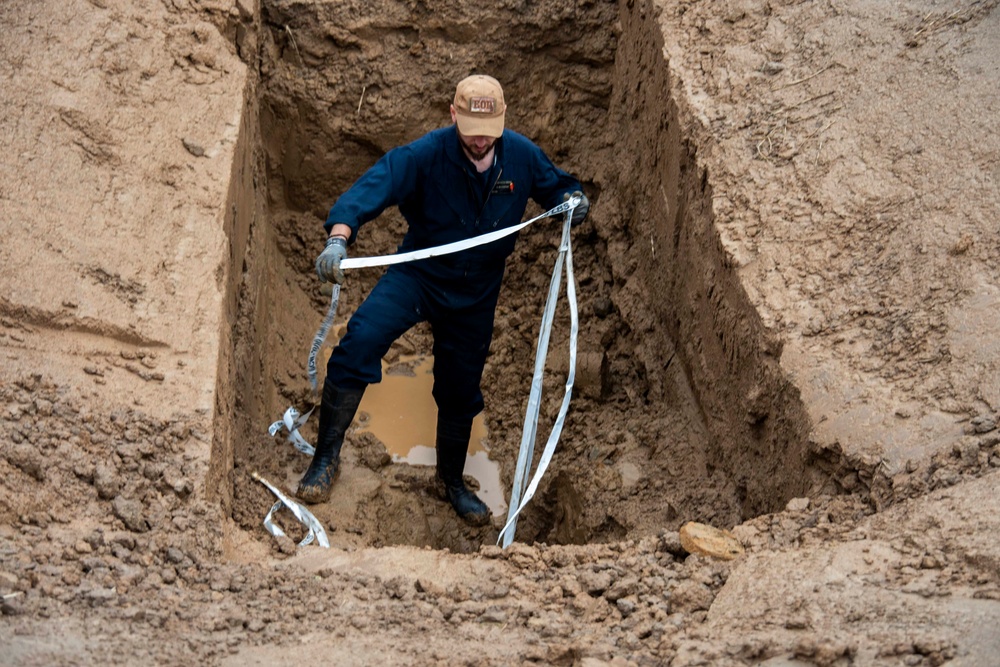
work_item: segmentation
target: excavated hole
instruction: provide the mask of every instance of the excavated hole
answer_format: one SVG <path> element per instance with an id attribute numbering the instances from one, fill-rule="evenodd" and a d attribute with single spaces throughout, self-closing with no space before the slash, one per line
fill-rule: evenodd
<path id="1" fill-rule="evenodd" d="M 307 347 L 327 305 L 311 266 L 323 243 L 322 223 L 333 200 L 386 151 L 448 122 L 448 106 L 455 81 L 473 71 L 492 72 L 505 83 L 509 126 L 535 140 L 557 163 L 580 177 L 594 204 L 591 220 L 574 235 L 574 260 L 581 299 L 580 372 L 569 419 L 551 469 L 519 525 L 518 541 L 575 544 L 640 537 L 693 520 L 726 527 L 816 489 L 822 477 L 804 455 L 806 423 L 796 394 L 776 369 L 781 345 L 768 337 L 728 267 L 712 228 L 710 183 L 678 121 L 653 11 L 604 3 L 582 9 L 554 0 L 504 14 L 437 1 L 419 5 L 375 1 L 362 10 L 340 3 L 272 1 L 264 7 L 265 28 L 261 36 L 260 133 L 266 170 L 267 221 L 257 220 L 250 231 L 251 260 L 267 284 L 260 292 L 270 305 L 241 300 L 241 313 L 268 322 L 237 333 L 237 343 L 260 350 L 260 367 L 245 372 L 244 433 L 259 433 L 289 405 L 305 405 L 310 397 L 305 371 Z M 467 551 L 496 540 L 497 528 L 474 529 L 461 525 L 435 491 L 431 468 L 388 462 L 381 442 L 358 429 L 348 436 L 342 473 L 331 502 L 314 508 L 337 546 L 408 544 Z M 489 443 L 505 495 L 510 492 L 543 300 L 556 252 L 557 228 L 539 223 L 523 233 L 509 265 L 484 382 Z M 239 491 L 248 471 L 260 470 L 292 490 L 309 461 L 287 444 L 260 435 L 235 448 L 234 518 L 255 530 L 272 499 L 262 491 Z M 540 433 L 547 434 L 565 383 L 569 313 L 562 306 L 553 337 Z M 392 253 L 405 228 L 394 208 L 365 227 L 351 253 L 356 256 Z M 335 336 L 380 274 L 368 269 L 351 275 L 341 301 Z M 428 327 L 406 333 L 386 359 L 396 370 L 431 348 Z M 315 419 L 303 431 L 308 440 L 315 438 Z"/>

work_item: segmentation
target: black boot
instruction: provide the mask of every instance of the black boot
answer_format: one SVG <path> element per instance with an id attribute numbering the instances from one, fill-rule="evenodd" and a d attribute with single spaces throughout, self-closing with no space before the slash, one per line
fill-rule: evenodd
<path id="1" fill-rule="evenodd" d="M 488 508 L 464 483 L 463 474 L 471 431 L 472 420 L 453 420 L 438 418 L 436 447 L 437 453 L 437 477 L 444 487 L 446 496 L 458 515 L 469 524 L 476 526 L 486 525 L 490 521 L 491 513 Z"/>
<path id="2" fill-rule="evenodd" d="M 345 434 L 353 419 L 363 396 L 364 389 L 347 390 L 335 387 L 330 381 L 325 382 L 320 409 L 319 427 L 315 453 L 308 469 L 299 484 L 296 494 L 298 498 L 309 504 L 325 502 L 330 498 L 331 486 L 339 470 L 339 457 Z"/>

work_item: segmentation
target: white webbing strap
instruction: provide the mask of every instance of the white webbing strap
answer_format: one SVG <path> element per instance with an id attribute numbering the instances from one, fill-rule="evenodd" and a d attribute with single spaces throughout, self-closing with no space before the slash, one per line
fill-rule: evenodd
<path id="1" fill-rule="evenodd" d="M 510 500 L 507 521 L 498 538 L 498 542 L 505 548 L 513 542 L 518 516 L 533 496 L 551 460 L 563 428 L 571 397 L 575 374 L 578 326 L 578 316 L 570 237 L 572 210 L 566 212 L 559 254 L 556 259 L 539 334 L 535 365 L 523 429 L 521 443 Z M 560 286 L 564 257 L 567 271 L 567 298 L 570 309 L 571 325 L 569 347 L 569 367 L 563 400 L 534 474 L 526 488 L 528 472 L 533 458 L 541 400 L 542 382 L 550 336 Z"/>
<path id="2" fill-rule="evenodd" d="M 531 219 L 514 226 L 460 241 L 429 248 L 391 255 L 343 259 L 340 265 L 341 269 L 363 268 L 396 264 L 450 254 L 496 241 L 517 232 L 538 220 L 565 213 L 569 215 L 582 201 L 580 197 L 572 197 L 561 204 Z M 316 358 L 326 338 L 334 320 L 339 301 L 340 285 L 334 284 L 331 299 L 331 304 L 323 321 L 313 340 L 310 350 L 307 366 L 309 380 L 314 393 L 318 393 Z"/>
<path id="3" fill-rule="evenodd" d="M 538 220 L 570 211 L 578 205 L 581 201 L 579 197 L 572 198 L 536 217 L 511 227 L 505 228 L 463 240 L 439 246 L 390 255 L 359 258 L 349 258 L 342 260 L 340 265 L 342 269 L 348 269 L 381 266 L 403 263 L 411 261 L 450 254 L 489 243 L 513 234 L 519 231 Z"/>
<path id="4" fill-rule="evenodd" d="M 316 358 L 321 347 L 326 338 L 334 320 L 339 302 L 340 288 L 340 284 L 334 284 L 331 299 L 331 303 L 325 316 L 313 340 L 310 350 L 307 363 L 307 368 L 309 380 L 314 394 L 318 394 L 317 377 Z"/>
<path id="5" fill-rule="evenodd" d="M 321 547 L 330 548 L 330 543 L 324 528 L 315 516 L 304 506 L 290 499 L 272 484 L 254 471 L 252 478 L 264 484 L 278 499 L 266 516 L 263 522 L 265 529 L 275 537 L 281 537 L 287 535 L 274 521 L 275 514 L 283 507 L 287 507 L 298 521 L 308 529 L 307 535 L 298 544 L 301 548 L 316 540 Z"/>
<path id="6" fill-rule="evenodd" d="M 289 432 L 287 438 L 297 450 L 312 457 L 315 452 L 315 448 L 304 439 L 299 430 L 308 420 L 315 408 L 315 406 L 301 415 L 295 407 L 289 407 L 282 416 L 282 419 L 272 423 L 268 430 L 270 436 L 274 437 L 283 427 Z"/>

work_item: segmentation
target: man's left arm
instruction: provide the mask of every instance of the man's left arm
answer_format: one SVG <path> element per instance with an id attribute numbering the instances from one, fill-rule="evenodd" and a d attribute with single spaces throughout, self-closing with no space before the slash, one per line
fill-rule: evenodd
<path id="1" fill-rule="evenodd" d="M 531 198 L 547 209 L 552 208 L 574 196 L 579 196 L 583 201 L 573 210 L 572 225 L 576 226 L 582 223 L 589 211 L 589 200 L 583 192 L 582 187 L 578 180 L 570 174 L 555 166 L 545 153 L 535 146 L 532 146 L 535 153 L 533 161 L 533 178 Z"/>

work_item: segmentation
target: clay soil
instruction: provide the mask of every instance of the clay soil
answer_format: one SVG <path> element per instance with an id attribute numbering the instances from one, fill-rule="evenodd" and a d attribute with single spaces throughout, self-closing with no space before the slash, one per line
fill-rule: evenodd
<path id="1" fill-rule="evenodd" d="M 1000 203 L 1000 14 L 996 0 L 769 2 L 763 0 L 498 3 L 286 0 L 46 0 L 0 7 L 0 665 L 201 664 L 888 665 L 994 665 L 1000 655 L 1000 504 L 994 491 L 1000 476 L 1000 243 L 996 234 Z M 460 523 L 436 492 L 431 468 L 394 463 L 359 414 L 332 500 L 313 509 L 329 533 L 331 549 L 296 545 L 305 532 L 286 512 L 278 517 L 288 536 L 273 538 L 261 524 L 274 499 L 253 472 L 292 492 L 309 459 L 266 429 L 288 407 L 310 404 L 307 349 L 330 300 L 311 270 L 329 205 L 382 153 L 445 123 L 455 80 L 482 70 L 505 82 L 509 123 L 581 179 L 593 205 L 588 221 L 572 233 L 580 312 L 579 366 L 570 412 L 555 458 L 508 549 L 494 547 L 503 518 L 477 530 Z M 484 383 L 488 444 L 505 490 L 511 487 L 544 299 L 559 243 L 556 223 L 540 222 L 523 232 L 508 268 Z M 547 435 L 567 381 L 569 311 L 561 302 L 544 380 L 541 433 Z M 731 531 L 745 552 L 731 561 L 688 551 L 678 532 L 691 520 Z M 405 228 L 397 212 L 365 226 L 352 256 L 392 253 Z M 389 351 L 387 372 L 405 374 L 430 350 L 430 330 L 417 326 Z M 349 274 L 331 340 L 379 276 L 377 269 Z"/>

